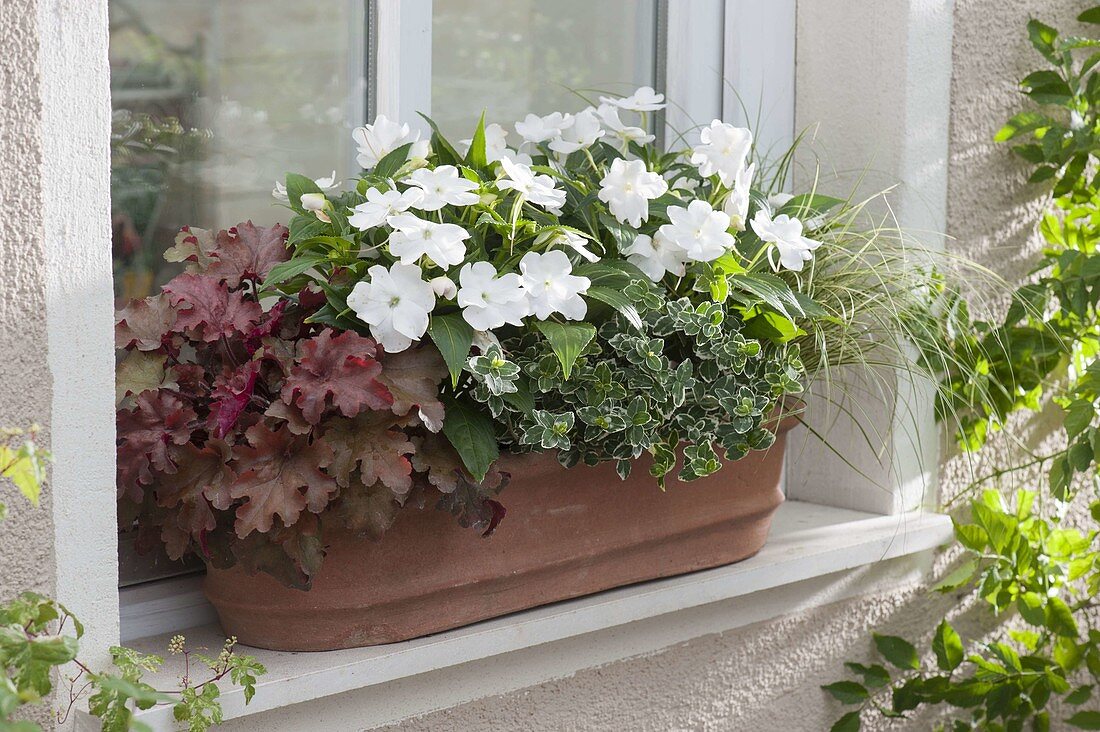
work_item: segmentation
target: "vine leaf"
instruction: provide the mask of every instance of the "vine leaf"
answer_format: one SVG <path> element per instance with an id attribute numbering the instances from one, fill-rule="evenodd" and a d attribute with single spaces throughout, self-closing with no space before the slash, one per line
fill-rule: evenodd
<path id="1" fill-rule="evenodd" d="M 877 650 L 885 659 L 898 668 L 915 670 L 919 668 L 919 657 L 914 646 L 903 638 L 875 633 L 873 637 Z"/>
<path id="2" fill-rule="evenodd" d="M 932 643 L 932 648 L 935 654 L 940 669 L 947 671 L 954 671 L 961 663 L 964 656 L 964 650 L 960 636 L 944 618 L 937 628 Z"/>

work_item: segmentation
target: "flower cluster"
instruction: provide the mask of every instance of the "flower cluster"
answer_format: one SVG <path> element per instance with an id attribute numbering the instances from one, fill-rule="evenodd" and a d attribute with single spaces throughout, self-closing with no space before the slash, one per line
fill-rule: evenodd
<path id="1" fill-rule="evenodd" d="M 556 393 L 568 393 L 577 378 L 587 378 L 593 348 L 616 352 L 654 328 L 642 315 L 659 320 L 673 302 L 720 307 L 724 325 L 707 338 L 750 337 L 761 352 L 761 374 L 728 377 L 755 382 L 754 393 L 769 394 L 757 417 L 764 416 L 789 389 L 764 388 L 768 373 L 786 373 L 797 360 L 790 341 L 803 331 L 797 323 L 820 315 L 799 288 L 800 276 L 820 245 L 800 219 L 822 222 L 839 201 L 818 196 L 769 197 L 754 190 L 753 138 L 749 130 L 716 120 L 700 130 L 696 146 L 668 153 L 655 146 L 649 116 L 665 106 L 663 95 L 645 87 L 626 97 L 607 97 L 576 113 L 529 114 L 510 129 L 482 120 L 472 137 L 454 145 L 434 129 L 426 141 L 417 130 L 381 117 L 352 133 L 364 171 L 351 191 L 333 192 L 322 182 L 290 174 L 284 187 L 294 213 L 289 240 L 292 267 L 269 288 L 284 298 L 321 289 L 329 300 L 320 321 L 371 336 L 387 353 L 399 353 L 431 340 L 450 371 L 449 397 L 484 423 L 479 433 L 494 444 L 471 445 L 470 429 L 448 435 L 475 479 L 481 476 L 498 445 L 551 444 L 519 438 L 552 413 L 547 394 L 518 354 L 527 354 L 544 369 L 557 368 Z M 713 429 L 686 433 L 672 428 L 686 411 L 665 407 L 627 453 L 632 457 L 682 433 L 703 441 L 717 434 Z M 679 340 L 661 363 L 662 370 L 693 375 L 714 345 Z M 576 442 L 567 436 L 584 421 L 575 409 L 570 429 L 555 428 L 553 446 L 567 453 Z M 519 369 L 515 380 L 486 371 L 487 355 Z M 623 459 L 623 449 L 606 442 L 587 451 L 599 459 Z M 622 368 L 621 353 L 604 365 Z M 490 382 L 508 391 L 485 391 Z M 657 300 L 641 308 L 636 298 Z M 727 445 L 728 457 L 740 452 Z"/>

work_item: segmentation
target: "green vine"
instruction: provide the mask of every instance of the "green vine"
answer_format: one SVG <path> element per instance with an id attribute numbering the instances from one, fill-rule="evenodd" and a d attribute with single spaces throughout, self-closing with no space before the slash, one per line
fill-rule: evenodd
<path id="1" fill-rule="evenodd" d="M 151 729 L 135 718 L 135 711 L 149 709 L 159 704 L 171 705 L 175 719 L 190 732 L 203 732 L 223 721 L 218 682 L 225 678 L 242 687 L 246 704 L 254 697 L 256 679 L 266 671 L 253 657 L 235 653 L 236 638 L 229 638 L 214 657 L 188 650 L 183 636 L 175 636 L 168 645 L 169 654 L 182 656 L 184 669 L 175 690 L 159 690 L 144 680 L 145 674 L 157 671 L 165 661 L 160 657 L 120 646 L 109 649 L 114 668 L 109 672 L 96 672 L 78 658 L 79 641 L 85 631 L 83 625 L 63 604 L 34 592 L 25 592 L 0 605 L 0 732 L 41 732 L 42 726 L 27 719 L 28 708 L 51 699 L 58 675 L 66 682 L 68 691 L 63 708 L 56 712 L 56 722 L 63 725 L 76 705 L 87 695 L 89 712 L 100 720 L 104 732 Z M 36 444 L 37 426 L 26 430 L 0 429 L 0 477 L 11 482 L 27 499 L 36 504 L 42 487 L 50 454 Z"/>
<path id="2" fill-rule="evenodd" d="M 946 375 L 939 406 L 941 418 L 957 420 L 960 445 L 976 450 L 1015 413 L 1052 403 L 1063 410 L 1064 449 L 997 470 L 998 477 L 1041 465 L 1045 483 L 1036 490 L 1018 490 L 1011 505 L 997 491 L 985 490 L 955 517 L 955 535 L 965 552 L 961 564 L 934 589 L 941 592 L 973 591 L 995 616 L 1013 619 L 998 630 L 993 640 L 964 640 L 945 618 L 932 634 L 931 653 L 923 654 L 906 639 L 875 634 L 874 643 L 883 664 L 846 664 L 853 678 L 822 687 L 840 702 L 857 707 L 838 719 L 832 730 L 856 731 L 869 716 L 905 717 L 922 707 L 948 707 L 941 730 L 1049 730 L 1053 725 L 1100 730 L 1100 632 L 1094 612 L 1100 587 L 1100 501 L 1095 480 L 1100 453 L 1100 250 L 1100 127 L 1100 39 L 1066 36 L 1036 19 L 1027 25 L 1030 41 L 1048 65 L 1028 75 L 1020 85 L 1035 107 L 1013 116 L 995 137 L 1032 166 L 1030 183 L 1052 182 L 1054 194 L 1038 225 L 1046 246 L 1029 282 L 1016 290 L 1002 323 L 972 320 L 960 301 L 944 331 L 956 357 Z M 1079 496 L 1089 506 L 1084 528 L 1070 527 L 1070 503 Z M 1100 24 L 1100 6 L 1079 15 L 1082 23 Z"/>

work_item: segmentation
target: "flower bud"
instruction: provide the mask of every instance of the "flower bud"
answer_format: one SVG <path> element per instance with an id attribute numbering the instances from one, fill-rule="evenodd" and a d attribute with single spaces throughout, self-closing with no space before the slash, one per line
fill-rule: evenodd
<path id="1" fill-rule="evenodd" d="M 438 276 L 429 281 L 433 292 L 437 297 L 450 300 L 457 296 L 457 287 L 454 282 L 445 276 Z"/>

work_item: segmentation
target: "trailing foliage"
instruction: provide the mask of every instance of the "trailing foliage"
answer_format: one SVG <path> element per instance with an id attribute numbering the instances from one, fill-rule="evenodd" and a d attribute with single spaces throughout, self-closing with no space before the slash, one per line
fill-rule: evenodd
<path id="1" fill-rule="evenodd" d="M 48 701 L 54 689 L 54 678 L 71 665 L 76 667 L 76 675 L 65 677 L 68 687 L 68 705 L 56 714 L 59 725 L 64 723 L 75 705 L 87 695 L 89 712 L 101 720 L 104 732 L 150 729 L 134 717 L 134 712 L 162 704 L 171 704 L 175 718 L 186 723 L 190 732 L 203 732 L 222 721 L 218 682 L 227 677 L 242 688 L 246 705 L 254 696 L 256 679 L 267 671 L 253 657 L 235 653 L 235 639 L 228 639 L 215 658 L 189 652 L 181 635 L 173 639 L 168 651 L 184 655 L 186 672 L 179 681 L 179 688 L 169 692 L 159 691 L 143 680 L 144 673 L 156 671 L 163 662 L 161 658 L 123 647 L 110 648 L 114 669 L 110 672 L 95 672 L 78 659 L 79 643 L 85 628 L 61 603 L 36 593 L 24 592 L 15 598 L 0 604 L 0 729 L 10 732 L 43 732 L 38 724 L 21 718 L 27 707 Z M 49 455 L 34 443 L 37 427 L 29 430 L 2 429 L 9 443 L 19 439 L 19 446 L 0 445 L 0 478 L 6 478 L 29 500 L 37 505 Z M 191 677 L 191 656 L 209 670 L 209 677 L 199 681 Z"/>
<path id="2" fill-rule="evenodd" d="M 1016 618 L 991 642 L 965 641 L 944 618 L 933 633 L 930 658 L 905 639 L 876 635 L 875 646 L 888 665 L 847 664 L 855 679 L 829 684 L 824 689 L 843 703 L 860 706 L 837 720 L 833 730 L 859 730 L 862 711 L 900 718 L 925 705 L 947 705 L 956 709 L 942 728 L 954 730 L 1045 730 L 1062 724 L 1081 729 L 1100 729 L 1100 629 L 1094 626 L 1100 582 L 1100 504 L 1095 479 L 1100 450 L 1100 360 L 1098 356 L 1100 281 L 1100 125 L 1100 53 L 1097 39 L 1068 37 L 1036 19 L 1028 24 L 1029 39 L 1050 66 L 1025 77 L 1020 88 L 1039 108 L 1016 114 L 997 135 L 997 141 L 1013 141 L 1013 151 L 1034 167 L 1030 182 L 1053 182 L 1053 197 L 1038 226 L 1046 244 L 1031 281 L 1015 291 L 1003 323 L 971 322 L 962 302 L 954 312 L 946 334 L 956 353 L 942 390 L 941 415 L 959 418 L 960 444 L 975 450 L 1015 412 L 1053 402 L 1064 410 L 1065 448 L 999 469 L 996 477 L 1043 465 L 1047 483 L 1038 490 L 1018 490 L 1012 506 L 991 489 L 971 500 L 965 517 L 956 516 L 955 535 L 966 552 L 962 564 L 935 589 L 952 593 L 972 591 L 998 616 Z M 1083 485 L 1091 522 L 1081 529 L 1066 525 L 1067 510 Z M 1100 23 L 1100 6 L 1083 12 L 1080 22 Z M 1055 701 L 1067 712 L 1060 720 L 1050 710 Z"/>

